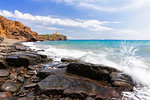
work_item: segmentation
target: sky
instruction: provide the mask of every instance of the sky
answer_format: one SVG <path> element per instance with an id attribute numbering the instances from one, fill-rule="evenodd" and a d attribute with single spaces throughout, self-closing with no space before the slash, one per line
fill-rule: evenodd
<path id="1" fill-rule="evenodd" d="M 4 16 L 12 20 L 16 20 L 20 21 L 25 25 L 29 26 L 32 30 L 37 32 L 39 34 L 53 34 L 57 31 L 61 34 L 65 35 L 70 39 L 115 39 L 138 40 L 150 40 L 150 0 L 0 0 L 0 15 Z"/>

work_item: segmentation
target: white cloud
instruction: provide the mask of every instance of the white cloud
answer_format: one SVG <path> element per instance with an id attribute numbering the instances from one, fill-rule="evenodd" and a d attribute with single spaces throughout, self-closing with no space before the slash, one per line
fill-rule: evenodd
<path id="1" fill-rule="evenodd" d="M 104 31 L 113 30 L 115 29 L 106 26 L 106 25 L 104 26 L 105 23 L 109 24 L 113 23 L 112 24 L 116 23 L 117 25 L 117 22 L 106 22 L 108 21 L 103 22 L 96 20 L 79 20 L 81 19 L 75 20 L 70 19 L 56 18 L 48 16 L 34 16 L 30 14 L 26 13 L 19 12 L 18 10 L 15 10 L 14 13 L 12 13 L 8 11 L 4 10 L 0 10 L 0 14 L 6 17 L 9 17 L 19 19 L 27 20 L 36 21 L 44 24 L 45 25 L 58 25 L 62 26 L 75 27 L 85 28 L 93 31 Z"/>
<path id="2" fill-rule="evenodd" d="M 47 27 L 39 25 L 35 25 L 35 27 L 42 29 L 51 30 L 65 30 L 60 28 L 54 27 Z"/>
<path id="3" fill-rule="evenodd" d="M 111 12 L 115 12 L 129 10 L 136 10 L 144 6 L 148 3 L 150 3 L 150 0 L 51 0 L 57 3 L 65 3 L 73 6 L 79 8 L 84 8 L 91 9 L 99 11 Z M 45 0 L 48 1 L 52 1 L 50 0 Z M 41 1 L 41 0 L 37 0 L 39 1 Z M 38 1 L 36 0 L 34 0 L 36 1 Z"/>

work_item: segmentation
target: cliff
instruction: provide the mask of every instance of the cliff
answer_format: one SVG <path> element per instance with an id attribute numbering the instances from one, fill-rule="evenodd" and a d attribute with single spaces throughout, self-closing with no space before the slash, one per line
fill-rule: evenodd
<path id="1" fill-rule="evenodd" d="M 48 40 L 52 41 L 55 40 L 67 40 L 67 37 L 63 35 L 57 34 L 52 34 L 48 35 L 39 35 L 37 39 L 37 40 L 41 41 Z"/>
<path id="2" fill-rule="evenodd" d="M 37 33 L 33 31 L 28 27 L 22 24 L 21 22 L 17 21 L 13 21 L 6 18 L 0 15 L 0 31 L 3 31 L 4 29 L 6 37 L 10 39 L 15 39 L 27 41 L 35 41 L 38 39 L 36 39 L 38 35 Z"/>
<path id="3" fill-rule="evenodd" d="M 46 36 L 42 35 L 38 35 L 37 32 L 32 31 L 30 28 L 22 24 L 21 22 L 17 21 L 13 21 L 6 18 L 0 15 L 0 36 L 4 38 L 7 37 L 5 38 L 12 39 L 16 39 L 26 41 L 37 41 L 52 40 L 65 40 L 67 39 L 66 36 L 60 35 L 44 35 Z"/>

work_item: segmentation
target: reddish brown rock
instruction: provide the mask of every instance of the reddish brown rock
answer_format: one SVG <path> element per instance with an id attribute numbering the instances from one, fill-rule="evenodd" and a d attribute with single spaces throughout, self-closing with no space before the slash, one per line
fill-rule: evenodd
<path id="1" fill-rule="evenodd" d="M 0 100 L 1 100 L 12 97 L 12 94 L 9 92 L 0 92 Z"/>
<path id="2" fill-rule="evenodd" d="M 6 32 L 6 37 L 11 39 L 15 39 L 27 41 L 36 41 L 36 39 L 38 35 L 37 33 L 33 31 L 28 27 L 23 25 L 21 22 L 17 21 L 13 21 L 6 18 L 0 15 L 0 26 L 2 29 L 3 30 Z"/>

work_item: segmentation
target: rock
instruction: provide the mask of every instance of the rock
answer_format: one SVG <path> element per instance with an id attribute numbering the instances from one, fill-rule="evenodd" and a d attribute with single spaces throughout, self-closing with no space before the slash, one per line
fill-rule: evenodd
<path id="1" fill-rule="evenodd" d="M 0 59 L 0 69 L 4 68 L 8 68 L 8 65 L 6 61 Z"/>
<path id="2" fill-rule="evenodd" d="M 2 43 L 4 39 L 3 37 L 0 37 L 0 43 Z"/>
<path id="3" fill-rule="evenodd" d="M 16 100 L 35 100 L 35 97 L 21 97 Z"/>
<path id="4" fill-rule="evenodd" d="M 12 94 L 9 92 L 0 92 L 0 100 L 1 100 L 12 97 Z"/>
<path id="5" fill-rule="evenodd" d="M 30 50 L 27 46 L 19 45 L 15 45 L 15 49 L 18 50 L 22 51 L 26 51 Z"/>
<path id="6" fill-rule="evenodd" d="M 1 86 L 1 90 L 8 92 L 17 92 L 19 89 L 21 85 L 19 83 L 11 81 L 7 81 Z"/>
<path id="7" fill-rule="evenodd" d="M 81 62 L 79 60 L 75 59 L 63 58 L 62 57 L 61 62 L 65 62 L 69 63 L 74 62 Z"/>
<path id="8" fill-rule="evenodd" d="M 37 83 L 29 83 L 31 84 L 27 84 L 23 87 L 26 88 L 32 88 L 37 86 Z"/>
<path id="9" fill-rule="evenodd" d="M 122 73 L 114 72 L 110 74 L 112 86 L 113 85 L 117 87 L 119 87 L 119 91 L 132 91 L 134 86 L 134 82 L 133 82 L 132 78 L 127 75 L 126 75 Z"/>
<path id="10" fill-rule="evenodd" d="M 9 71 L 8 71 L 4 69 L 0 69 L 0 77 L 5 77 L 9 75 Z"/>
<path id="11" fill-rule="evenodd" d="M 25 78 L 20 76 L 19 77 L 18 75 L 17 80 L 22 83 L 25 81 Z"/>
<path id="12" fill-rule="evenodd" d="M 52 41 L 53 40 L 67 40 L 67 37 L 63 35 L 57 34 L 53 34 L 49 35 L 39 35 L 37 39 L 39 41 L 43 41 L 48 40 Z"/>
<path id="13" fill-rule="evenodd" d="M 33 60 L 30 58 L 26 56 L 10 55 L 12 56 L 8 56 L 6 59 L 6 61 L 7 61 L 9 65 L 18 67 L 23 66 L 27 66 L 33 63 Z"/>
<path id="14" fill-rule="evenodd" d="M 87 79 L 87 78 L 75 76 L 71 74 L 63 72 L 57 72 L 57 74 L 50 75 L 46 78 L 38 83 L 39 88 L 40 90 L 40 94 L 51 95 L 61 95 L 67 97 L 75 98 L 84 99 L 88 96 L 97 97 L 104 97 L 108 99 L 109 97 L 109 99 L 113 97 L 116 98 L 120 98 L 120 97 L 119 93 L 118 93 L 115 88 L 114 88 L 109 85 L 100 82 Z M 119 95 L 118 97 L 116 96 Z M 116 92 L 114 92 L 115 90 Z"/>
<path id="15" fill-rule="evenodd" d="M 36 32 L 30 31 L 32 30 L 28 27 L 23 25 L 21 22 L 17 21 L 12 21 L 0 15 L 0 27 L 2 27 L 2 28 L 6 33 L 6 37 L 10 39 L 15 39 L 27 41 L 37 41 L 37 39 L 36 39 L 38 35 Z"/>
<path id="16" fill-rule="evenodd" d="M 97 65 L 88 63 L 80 62 L 81 63 L 77 62 L 79 63 L 70 63 L 67 67 L 67 72 L 68 72 L 79 75 L 89 78 L 96 80 L 103 81 L 105 81 L 113 86 L 118 88 L 120 92 L 123 91 L 132 91 L 134 86 L 134 83 L 131 77 L 121 72 L 116 70 L 116 69 L 106 66 L 101 65 Z"/>
<path id="17" fill-rule="evenodd" d="M 40 68 L 42 69 L 38 69 L 37 74 L 37 76 L 41 78 L 42 79 L 46 78 L 47 76 L 52 75 L 61 74 L 65 72 L 67 70 L 65 68 L 63 69 L 64 68 L 60 69 L 54 69 L 44 68 L 46 69 Z"/>
<path id="18" fill-rule="evenodd" d="M 87 77 L 93 79 L 101 81 L 103 80 L 104 81 L 109 81 L 110 79 L 109 74 L 110 76 L 110 74 L 113 70 L 116 71 L 115 69 L 105 66 L 100 65 L 96 65 L 88 63 L 81 62 L 79 63 L 70 63 L 67 67 L 67 72 L 68 72 L 79 75 Z"/>
<path id="19" fill-rule="evenodd" d="M 90 97 L 86 97 L 86 99 L 84 100 L 96 100 L 94 98 Z"/>
<path id="20" fill-rule="evenodd" d="M 11 73 L 9 77 L 14 80 L 18 79 L 17 78 L 17 73 Z"/>

